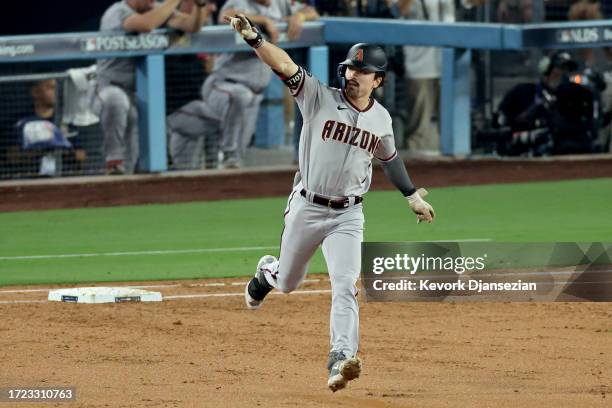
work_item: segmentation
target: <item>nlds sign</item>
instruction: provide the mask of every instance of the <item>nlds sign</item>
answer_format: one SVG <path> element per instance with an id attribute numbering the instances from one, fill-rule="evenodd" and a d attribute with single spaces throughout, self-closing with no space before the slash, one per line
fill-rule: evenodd
<path id="1" fill-rule="evenodd" d="M 562 30 L 558 32 L 558 41 L 562 43 L 585 43 L 598 42 L 600 38 L 599 28 L 576 28 L 574 29 L 568 29 Z"/>

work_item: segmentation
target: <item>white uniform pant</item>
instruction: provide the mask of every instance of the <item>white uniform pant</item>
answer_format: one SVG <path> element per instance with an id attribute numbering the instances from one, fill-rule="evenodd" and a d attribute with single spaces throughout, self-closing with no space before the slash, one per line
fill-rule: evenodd
<path id="1" fill-rule="evenodd" d="M 295 290 L 305 277 L 310 259 L 321 244 L 332 286 L 332 302 L 330 316 L 331 351 L 341 351 L 348 357 L 355 355 L 358 349 L 359 333 L 359 311 L 356 297 L 357 293 L 356 282 L 359 276 L 361 264 L 361 243 L 363 239 L 363 230 L 364 218 L 361 204 L 338 210 L 312 203 L 300 195 L 299 191 L 294 190 L 290 196 L 285 215 L 285 226 L 282 235 L 278 271 L 276 277 L 277 289 L 285 293 Z"/>

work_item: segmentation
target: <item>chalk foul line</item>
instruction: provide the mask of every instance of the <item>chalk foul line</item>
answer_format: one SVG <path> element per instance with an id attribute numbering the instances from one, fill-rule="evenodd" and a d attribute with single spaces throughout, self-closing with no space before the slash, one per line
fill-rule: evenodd
<path id="1" fill-rule="evenodd" d="M 11 256 L 0 256 L 0 261 L 36 260 L 45 259 L 85 258 L 100 257 L 142 256 L 153 255 L 166 255 L 181 254 L 238 252 L 261 251 L 278 249 L 278 246 L 254 246 L 252 247 L 238 247 L 216 248 L 171 249 L 165 250 L 124 251 L 118 252 L 86 253 L 60 254 L 29 255 Z M 482 242 L 493 241 L 489 238 L 468 238 L 466 239 L 454 239 L 426 241 L 429 242 Z"/>
<path id="2" fill-rule="evenodd" d="M 0 261 L 27 260 L 50 259 L 77 258 L 104 257 L 136 256 L 151 255 L 166 255 L 179 254 L 202 253 L 242 252 L 278 249 L 278 246 L 259 246 L 255 247 L 208 248 L 165 250 L 131 251 L 119 252 L 89 253 L 65 254 L 30 255 L 24 256 L 4 256 L 0 257 Z"/>

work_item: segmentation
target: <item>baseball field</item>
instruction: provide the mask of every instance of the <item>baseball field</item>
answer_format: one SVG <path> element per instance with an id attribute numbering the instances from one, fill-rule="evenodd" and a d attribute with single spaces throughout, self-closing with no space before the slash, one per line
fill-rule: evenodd
<path id="1" fill-rule="evenodd" d="M 53 406 L 106 407 L 157 406 L 161 407 L 326 406 L 365 407 L 608 407 L 612 398 L 612 308 L 611 303 L 368 303 L 361 299 L 361 356 L 364 362 L 363 376 L 341 392 L 332 395 L 327 388 L 325 364 L 328 346 L 329 285 L 322 256 L 317 253 L 305 283 L 295 294 L 271 296 L 262 309 L 250 312 L 243 307 L 242 287 L 262 253 L 277 254 L 286 196 L 113 207 L 10 212 L 0 213 L 0 349 L 2 386 L 75 386 L 78 401 Z M 612 178 L 568 180 L 431 188 L 428 199 L 438 212 L 435 224 L 417 225 L 405 201 L 397 192 L 376 190 L 367 194 L 365 203 L 366 241 L 413 241 L 610 242 L 612 238 Z M 166 298 L 160 303 L 92 305 L 46 303 L 47 289 L 104 282 L 154 287 Z"/>

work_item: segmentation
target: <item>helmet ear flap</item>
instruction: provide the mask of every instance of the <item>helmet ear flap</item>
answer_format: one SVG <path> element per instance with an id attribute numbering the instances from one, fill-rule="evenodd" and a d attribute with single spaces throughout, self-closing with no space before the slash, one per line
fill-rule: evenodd
<path id="1" fill-rule="evenodd" d="M 338 79 L 340 85 L 340 89 L 342 89 L 345 87 L 346 81 L 345 76 L 347 67 L 344 65 L 340 64 L 337 69 L 337 73 Z"/>

